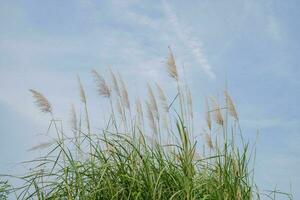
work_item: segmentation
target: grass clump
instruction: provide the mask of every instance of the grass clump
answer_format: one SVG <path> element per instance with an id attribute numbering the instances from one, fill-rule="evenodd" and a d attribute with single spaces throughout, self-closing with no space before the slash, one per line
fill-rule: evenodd
<path id="1" fill-rule="evenodd" d="M 32 150 L 47 148 L 49 153 L 28 163 L 33 167 L 25 176 L 17 177 L 23 181 L 23 185 L 5 191 L 15 194 L 16 199 L 75 199 L 101 200 L 138 199 L 153 199 L 157 200 L 172 199 L 181 199 L 192 200 L 196 199 L 211 200 L 244 200 L 261 199 L 260 194 L 254 182 L 252 166 L 253 160 L 250 156 L 249 145 L 243 141 L 238 114 L 229 93 L 225 90 L 224 102 L 221 106 L 214 98 L 206 99 L 206 106 L 205 117 L 206 125 L 203 130 L 202 139 L 196 140 L 194 125 L 194 119 L 193 104 L 191 92 L 187 85 L 179 75 L 174 57 L 170 49 L 166 70 L 170 77 L 176 84 L 177 95 L 170 100 L 158 83 L 154 87 L 148 84 L 148 98 L 142 101 L 138 98 L 132 104 L 126 85 L 121 76 L 109 69 L 110 81 L 106 79 L 95 70 L 92 71 L 99 95 L 107 100 L 108 107 L 111 113 L 108 121 L 102 129 L 95 131 L 91 127 L 86 93 L 79 77 L 78 78 L 80 97 L 83 109 L 79 116 L 73 105 L 71 111 L 71 130 L 74 136 L 68 137 L 63 130 L 61 122 L 57 120 L 50 103 L 44 95 L 35 90 L 30 90 L 39 109 L 51 117 L 51 124 L 57 133 L 56 140 L 33 147 Z"/>

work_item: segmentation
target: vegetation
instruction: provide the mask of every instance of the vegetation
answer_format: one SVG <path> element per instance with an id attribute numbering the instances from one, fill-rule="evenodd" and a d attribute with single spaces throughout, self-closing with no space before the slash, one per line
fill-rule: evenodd
<path id="1" fill-rule="evenodd" d="M 110 80 L 105 80 L 96 70 L 92 71 L 99 95 L 105 99 L 111 113 L 109 120 L 102 129 L 95 131 L 91 127 L 86 93 L 79 77 L 78 78 L 80 97 L 83 112 L 78 114 L 72 105 L 71 114 L 72 118 L 71 123 L 73 137 L 68 137 L 63 130 L 61 121 L 57 120 L 51 104 L 46 97 L 36 90 L 30 90 L 36 103 L 40 110 L 51 117 L 50 126 L 54 128 L 57 134 L 55 142 L 44 143 L 32 148 L 34 150 L 46 148 L 49 152 L 44 156 L 28 162 L 35 166 L 25 175 L 18 178 L 24 182 L 21 186 L 12 188 L 0 187 L 0 197 L 5 198 L 7 192 L 14 194 L 16 199 L 85 199 L 89 200 L 104 199 L 154 199 L 158 200 L 169 199 L 182 199 L 191 200 L 195 199 L 216 200 L 242 200 L 261 199 L 261 194 L 254 183 L 254 172 L 251 168 L 255 159 L 253 151 L 243 139 L 239 121 L 239 117 L 233 102 L 226 90 L 224 94 L 224 103 L 220 104 L 215 98 L 206 99 L 206 110 L 204 117 L 206 124 L 199 139 L 199 130 L 195 130 L 193 104 L 191 92 L 183 78 L 179 76 L 175 60 L 170 49 L 166 66 L 167 72 L 176 85 L 177 94 L 173 99 L 169 99 L 159 84 L 152 85 L 148 83 L 148 98 L 142 102 L 138 97 L 133 105 L 125 83 L 120 75 L 109 69 Z M 270 199 L 275 199 L 275 192 L 263 195 Z M 288 198 L 292 199 L 290 195 L 284 194 Z"/>

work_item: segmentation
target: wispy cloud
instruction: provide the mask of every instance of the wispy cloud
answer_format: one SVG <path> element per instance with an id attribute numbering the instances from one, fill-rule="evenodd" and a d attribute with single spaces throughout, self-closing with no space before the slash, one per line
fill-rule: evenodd
<path id="1" fill-rule="evenodd" d="M 194 57 L 202 69 L 209 77 L 214 78 L 215 78 L 215 74 L 212 70 L 212 69 L 207 60 L 206 56 L 205 56 L 201 47 L 201 41 L 196 37 L 187 31 L 186 27 L 178 22 L 177 16 L 176 15 L 169 4 L 164 0 L 162 1 L 165 13 L 179 39 L 184 43 L 184 45 L 188 47 L 191 51 L 191 53 Z"/>
<path id="2" fill-rule="evenodd" d="M 246 16 L 250 17 L 250 16 L 255 19 L 256 19 L 257 24 L 259 22 L 263 24 L 262 29 L 264 31 L 266 31 L 266 33 L 269 37 L 275 41 L 280 41 L 285 38 L 284 37 L 284 30 L 278 17 L 276 13 L 275 5 L 273 1 L 244 1 L 244 5 L 245 13 Z"/>

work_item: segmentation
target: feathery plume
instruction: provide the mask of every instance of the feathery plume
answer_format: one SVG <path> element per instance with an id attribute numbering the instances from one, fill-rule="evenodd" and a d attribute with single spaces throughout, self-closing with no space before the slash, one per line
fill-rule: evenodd
<path id="1" fill-rule="evenodd" d="M 175 61 L 174 56 L 170 47 L 169 48 L 169 53 L 167 61 L 167 67 L 168 67 L 167 69 L 170 77 L 174 78 L 177 82 L 178 80 L 178 74 L 176 65 Z"/>
<path id="2" fill-rule="evenodd" d="M 223 126 L 224 122 L 221 111 L 220 107 L 217 102 L 213 97 L 212 100 L 214 107 L 214 116 L 216 123 L 222 126 Z"/>
<path id="3" fill-rule="evenodd" d="M 208 133 L 205 133 L 205 139 L 206 143 L 210 149 L 213 149 L 213 143 L 211 137 Z"/>
<path id="4" fill-rule="evenodd" d="M 77 78 L 79 86 L 80 98 L 81 102 L 86 104 L 86 97 L 84 89 L 79 76 L 77 76 Z"/>
<path id="5" fill-rule="evenodd" d="M 153 92 L 151 87 L 149 83 L 147 84 L 148 88 L 148 92 L 150 100 L 150 101 L 149 105 L 152 112 L 156 119 L 159 120 L 159 115 L 157 103 Z"/>
<path id="6" fill-rule="evenodd" d="M 147 108 L 147 116 L 149 121 L 149 125 L 155 135 L 156 134 L 158 133 L 156 124 L 154 118 L 153 112 L 152 111 L 152 107 L 150 103 L 148 102 L 146 102 Z"/>
<path id="7" fill-rule="evenodd" d="M 105 79 L 95 70 L 92 70 L 91 72 L 94 77 L 94 79 L 96 83 L 98 92 L 100 96 L 106 97 L 110 97 L 111 93 L 110 89 L 106 83 Z"/>
<path id="8" fill-rule="evenodd" d="M 71 112 L 70 110 L 71 118 L 71 122 L 70 120 L 71 124 L 71 129 L 75 137 L 77 137 L 77 132 L 78 128 L 77 123 L 77 117 L 74 105 L 72 103 L 71 108 Z"/>
<path id="9" fill-rule="evenodd" d="M 116 103 L 117 109 L 117 110 L 120 116 L 123 117 L 123 112 L 120 101 L 118 99 Z"/>
<path id="10" fill-rule="evenodd" d="M 238 115 L 237 113 L 233 102 L 232 99 L 227 91 L 223 92 L 225 93 L 225 96 L 227 108 L 230 115 L 236 120 L 238 120 Z"/>
<path id="11" fill-rule="evenodd" d="M 109 69 L 111 76 L 113 87 L 118 96 L 121 97 L 120 89 L 118 83 L 117 79 L 114 73 L 110 67 Z"/>
<path id="12" fill-rule="evenodd" d="M 121 93 L 122 101 L 125 106 L 129 111 L 130 109 L 130 104 L 128 95 L 128 91 L 124 81 L 123 80 L 120 74 L 119 75 L 119 80 L 121 84 Z"/>
<path id="13" fill-rule="evenodd" d="M 169 108 L 166 96 L 163 90 L 157 82 L 156 85 L 158 92 L 159 97 L 162 108 L 164 112 L 163 111 L 162 117 L 163 127 L 166 129 L 168 129 L 168 116 Z"/>
<path id="14" fill-rule="evenodd" d="M 143 119 L 143 111 L 141 102 L 139 98 L 136 98 L 136 110 L 139 124 L 141 127 L 141 123 Z"/>
<path id="15" fill-rule="evenodd" d="M 209 106 L 208 100 L 206 97 L 205 101 L 206 107 L 205 115 L 206 113 L 205 117 L 207 125 L 210 131 L 212 129 L 211 116 L 210 111 L 211 113 Z"/>
<path id="16" fill-rule="evenodd" d="M 166 112 L 170 111 L 169 110 L 166 96 L 163 90 L 157 82 L 156 85 L 158 92 L 160 101 L 162 106 L 165 111 Z"/>
<path id="17" fill-rule="evenodd" d="M 47 113 L 52 113 L 52 108 L 50 103 L 46 97 L 39 92 L 35 90 L 31 89 L 29 91 L 31 92 L 33 97 L 35 100 L 36 105 L 39 107 L 42 112 Z"/>
<path id="18" fill-rule="evenodd" d="M 191 118 L 195 117 L 194 116 L 193 111 L 193 104 L 191 91 L 187 86 L 187 100 L 189 113 Z"/>

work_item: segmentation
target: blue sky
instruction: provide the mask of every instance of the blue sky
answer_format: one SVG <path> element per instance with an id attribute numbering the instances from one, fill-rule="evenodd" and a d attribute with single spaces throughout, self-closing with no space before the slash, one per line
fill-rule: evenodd
<path id="1" fill-rule="evenodd" d="M 144 80 L 162 82 L 172 94 L 172 87 L 168 83 L 169 79 L 165 72 L 164 66 L 169 46 L 173 49 L 178 65 L 185 66 L 187 78 L 200 111 L 203 106 L 203 98 L 208 95 L 220 95 L 227 79 L 229 89 L 240 113 L 241 123 L 246 137 L 253 142 L 258 128 L 260 133 L 257 149 L 256 171 L 257 181 L 262 189 L 272 189 L 276 186 L 282 190 L 288 191 L 291 182 L 296 200 L 300 198 L 300 194 L 297 190 L 300 186 L 299 168 L 300 164 L 300 109 L 298 103 L 300 99 L 300 52 L 300 40 L 299 1 L 251 0 L 239 0 L 219 1 L 215 0 L 185 1 L 153 1 L 121 0 L 99 1 L 90 0 L 60 1 L 28 1 L 1 0 L 0 13 L 0 153 L 0 170 L 6 172 L 17 171 L 19 161 L 27 159 L 33 156 L 25 150 L 45 139 L 41 134 L 46 130 L 48 118 L 40 114 L 33 104 L 28 89 L 33 88 L 43 92 L 53 104 L 58 115 L 67 122 L 69 106 L 73 102 L 78 103 L 76 75 L 80 75 L 85 85 L 94 109 L 102 110 L 95 93 L 90 71 L 93 67 L 104 73 L 109 65 L 120 72 L 128 82 L 129 88 L 136 93 L 143 93 Z"/>

